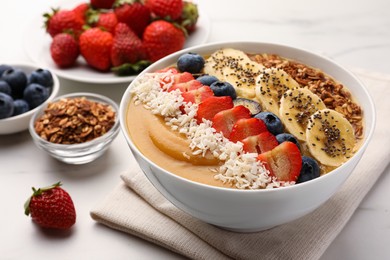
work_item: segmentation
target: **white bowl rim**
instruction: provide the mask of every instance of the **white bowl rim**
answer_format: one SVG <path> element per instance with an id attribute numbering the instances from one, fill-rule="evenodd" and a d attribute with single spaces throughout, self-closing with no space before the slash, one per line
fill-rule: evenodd
<path id="1" fill-rule="evenodd" d="M 362 81 L 358 78 L 348 69 L 326 56 L 308 50 L 287 45 L 269 42 L 253 41 L 221 41 L 219 42 L 214 42 L 183 49 L 167 56 L 154 63 L 138 75 L 129 85 L 123 95 L 120 104 L 119 112 L 121 129 L 127 142 L 136 153 L 154 167 L 169 175 L 174 178 L 184 182 L 189 183 L 203 189 L 226 192 L 243 193 L 261 193 L 278 192 L 298 189 L 304 185 L 311 185 L 324 179 L 325 178 L 329 178 L 333 175 L 338 173 L 338 171 L 334 170 L 324 175 L 306 182 L 296 184 L 289 186 L 267 189 L 246 190 L 224 187 L 213 186 L 190 180 L 170 172 L 161 167 L 152 161 L 140 152 L 129 136 L 127 131 L 126 120 L 126 111 L 128 103 L 126 100 L 130 93 L 131 85 L 139 78 L 150 71 L 154 71 L 162 63 L 175 57 L 188 52 L 195 52 L 199 49 L 208 48 L 220 49 L 224 46 L 235 45 L 246 45 L 250 44 L 261 45 L 267 45 L 274 46 L 278 48 L 283 48 L 305 53 L 323 59 L 347 73 L 352 78 L 360 85 L 369 102 L 367 105 L 372 112 L 372 126 L 369 132 L 365 134 L 365 138 L 358 151 L 345 163 L 337 168 L 337 170 L 345 168 L 354 157 L 364 153 L 373 135 L 376 123 L 376 116 L 374 103 L 372 98 Z"/>
<path id="2" fill-rule="evenodd" d="M 59 144 L 50 142 L 41 138 L 36 132 L 33 127 L 38 115 L 42 111 L 48 106 L 46 105 L 39 109 L 31 118 L 29 124 L 29 131 L 33 138 L 38 140 L 44 144 L 44 145 L 48 145 L 52 147 L 52 148 L 63 149 L 70 147 L 73 149 L 80 149 L 88 147 L 93 146 L 97 143 L 100 143 L 103 138 L 105 139 L 111 136 L 116 133 L 119 129 L 120 125 L 118 111 L 119 113 L 119 108 L 116 102 L 106 96 L 95 93 L 85 92 L 75 92 L 73 93 L 65 94 L 55 98 L 50 102 L 54 102 L 63 98 L 76 97 L 84 97 L 93 99 L 94 98 L 103 100 L 103 102 L 111 106 L 114 110 L 116 114 L 116 119 L 114 124 L 109 131 L 105 133 L 105 134 L 94 139 L 83 143 L 73 144 Z"/>

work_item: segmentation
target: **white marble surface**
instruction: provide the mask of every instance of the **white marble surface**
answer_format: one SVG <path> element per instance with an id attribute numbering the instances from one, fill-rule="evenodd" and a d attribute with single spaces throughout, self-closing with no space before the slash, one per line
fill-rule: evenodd
<path id="1" fill-rule="evenodd" d="M 150 243 L 97 224 L 90 218 L 89 211 L 111 191 L 119 181 L 119 173 L 128 167 L 133 159 L 121 133 L 106 154 L 95 162 L 81 166 L 71 166 L 63 164 L 49 157 L 33 145 L 30 134 L 26 131 L 15 135 L 0 136 L 0 203 L 1 207 L 0 220 L 0 259 L 36 259 L 46 257 L 54 257 L 58 259 L 181 259 L 182 257 Z M 355 67 L 390 74 L 390 2 L 386 0 L 375 0 L 367 1 L 345 0 L 312 1 L 306 0 L 284 1 L 278 0 L 274 1 L 252 0 L 243 1 L 223 0 L 198 0 L 199 5 L 210 18 L 212 27 L 209 42 L 229 40 L 253 40 L 277 42 L 324 53 L 347 67 Z M 389 167 L 369 193 L 349 222 L 323 255 L 322 260 L 339 259 L 390 259 L 390 201 L 390 171 Z M 75 202 L 78 215 L 77 223 L 71 232 L 59 235 L 51 232 L 41 232 L 23 213 L 23 204 L 30 192 L 31 186 L 45 185 L 61 179 Z M 58 6 L 57 1 L 36 1 L 21 0 L 9 1 L 0 8 L 0 63 L 6 60 L 29 60 L 23 50 L 24 29 L 29 22 L 48 10 L 50 6 Z M 126 83 L 112 86 L 81 84 L 66 80 L 61 80 L 62 88 L 61 93 L 77 91 L 91 91 L 104 94 L 119 102 L 120 98 L 126 87 Z"/>

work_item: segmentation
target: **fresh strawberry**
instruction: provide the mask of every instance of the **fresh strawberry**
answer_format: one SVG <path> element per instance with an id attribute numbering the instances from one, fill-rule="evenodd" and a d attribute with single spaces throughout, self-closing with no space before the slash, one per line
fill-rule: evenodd
<path id="1" fill-rule="evenodd" d="M 116 25 L 118 24 L 118 20 L 115 14 L 112 10 L 105 11 L 99 10 L 90 9 L 87 13 L 87 23 L 92 27 L 98 27 L 102 29 L 111 33 L 114 33 Z"/>
<path id="2" fill-rule="evenodd" d="M 300 173 L 302 165 L 302 159 L 300 151 L 296 145 L 292 142 L 286 141 L 277 146 L 273 149 L 267 152 L 260 154 L 257 159 L 262 162 L 266 169 L 270 172 L 270 176 L 274 176 L 280 181 L 296 181 Z"/>
<path id="3" fill-rule="evenodd" d="M 133 64 L 141 60 L 145 59 L 146 55 L 141 41 L 137 35 L 124 23 L 118 23 L 115 29 L 113 44 L 111 51 L 111 61 L 113 66 L 119 66 L 128 63 Z"/>
<path id="4" fill-rule="evenodd" d="M 104 31 L 99 28 L 90 28 L 82 33 L 79 38 L 80 50 L 81 54 L 89 65 L 94 68 L 101 71 L 105 71 L 109 70 L 111 66 L 111 62 L 110 53 L 113 43 L 113 37 L 111 33 Z"/>
<path id="5" fill-rule="evenodd" d="M 177 27 L 171 23 L 163 20 L 157 20 L 148 25 L 145 30 L 143 36 L 143 42 L 147 52 L 150 61 L 154 62 L 172 53 L 182 49 L 184 45 L 185 41 L 185 35 L 182 29 Z"/>
<path id="6" fill-rule="evenodd" d="M 77 42 L 74 37 L 69 34 L 65 33 L 61 33 L 56 35 L 55 35 L 50 46 L 50 53 L 53 60 L 59 67 L 63 68 L 70 67 L 74 65 L 79 55 L 79 46 Z"/>
<path id="7" fill-rule="evenodd" d="M 77 16 L 83 20 L 84 24 L 86 23 L 85 20 L 86 20 L 87 12 L 90 8 L 90 7 L 89 3 L 80 3 L 82 4 L 78 4 L 74 9 L 73 7 L 73 11 L 76 15 Z"/>
<path id="8" fill-rule="evenodd" d="M 114 11 L 116 15 L 119 22 L 126 23 L 141 39 L 145 29 L 151 20 L 151 15 L 150 11 L 147 7 L 137 0 L 118 0 L 114 5 Z"/>
<path id="9" fill-rule="evenodd" d="M 262 120 L 255 118 L 243 118 L 245 119 L 240 119 L 234 124 L 231 132 L 229 138 L 232 142 L 236 142 L 244 139 L 250 136 L 258 135 L 259 134 L 263 132 L 268 131 L 266 126 L 264 122 Z"/>
<path id="10" fill-rule="evenodd" d="M 93 8 L 98 9 L 110 9 L 112 8 L 114 3 L 115 3 L 115 0 L 90 0 L 90 3 Z"/>
<path id="11" fill-rule="evenodd" d="M 171 20 L 175 20 L 179 18 L 181 16 L 183 8 L 183 0 L 145 0 L 145 4 L 151 11 L 154 15 L 160 18 L 170 19 Z"/>
<path id="12" fill-rule="evenodd" d="M 195 90 L 203 86 L 202 83 L 194 79 L 192 79 L 192 80 L 184 82 L 177 83 L 173 84 L 169 91 L 172 91 L 178 89 L 182 92 L 187 92 L 193 90 Z"/>
<path id="13" fill-rule="evenodd" d="M 187 30 L 188 34 L 189 34 L 196 30 L 196 26 L 199 16 L 197 5 L 192 2 L 188 1 L 183 1 L 183 8 L 182 13 L 180 17 L 177 22 L 183 27 Z"/>
<path id="14" fill-rule="evenodd" d="M 180 72 L 174 67 L 168 67 L 166 68 L 161 69 L 155 72 L 158 73 L 162 73 L 169 72 L 173 74 L 177 74 Z"/>
<path id="15" fill-rule="evenodd" d="M 194 80 L 194 78 L 192 74 L 188 72 L 179 73 L 176 69 L 170 69 L 166 71 L 162 71 L 162 72 L 166 72 L 170 71 L 172 74 L 173 75 L 168 75 L 160 79 L 160 86 L 164 86 L 166 84 L 172 84 L 172 86 L 176 84 L 188 82 L 192 80 Z"/>
<path id="16" fill-rule="evenodd" d="M 206 99 L 201 103 L 199 104 L 197 113 L 196 117 L 198 125 L 199 124 L 201 123 L 203 119 L 209 120 L 211 121 L 215 115 L 219 112 L 224 110 L 233 108 L 233 101 L 231 97 L 227 96 L 213 96 Z"/>
<path id="17" fill-rule="evenodd" d="M 222 132 L 223 135 L 227 138 L 229 138 L 230 134 L 235 123 L 240 119 L 246 118 L 250 118 L 251 117 L 250 112 L 246 107 L 239 105 L 241 106 L 236 106 L 230 109 L 224 110 L 218 113 L 214 116 L 212 120 L 213 124 L 212 124 L 214 129 L 215 128 L 217 132 Z"/>
<path id="18" fill-rule="evenodd" d="M 82 32 L 82 28 L 84 24 L 84 20 L 77 15 L 73 10 L 65 10 L 51 9 L 54 11 L 50 14 L 45 12 L 44 16 L 46 19 L 45 24 L 46 30 L 53 38 L 57 33 L 68 32 L 72 32 L 76 37 Z"/>
<path id="19" fill-rule="evenodd" d="M 214 93 L 209 86 L 204 86 L 202 84 L 200 88 L 190 90 L 181 94 L 184 99 L 184 101 L 188 103 L 190 102 L 194 104 L 199 104 L 206 100 L 208 98 L 214 96 Z"/>
<path id="20" fill-rule="evenodd" d="M 31 215 L 33 221 L 40 226 L 45 228 L 62 229 L 68 229 L 74 225 L 76 221 L 76 213 L 74 205 L 72 200 L 69 194 L 65 190 L 60 187 L 61 183 L 59 182 L 48 187 L 42 188 L 37 189 L 33 188 L 33 193 L 31 197 L 27 200 L 24 206 L 26 216 Z"/>
<path id="21" fill-rule="evenodd" d="M 266 131 L 259 134 L 260 135 L 250 136 L 240 141 L 243 143 L 243 150 L 248 153 L 256 153 L 260 154 L 271 150 L 277 146 L 279 144 L 275 136 L 268 131 Z"/>

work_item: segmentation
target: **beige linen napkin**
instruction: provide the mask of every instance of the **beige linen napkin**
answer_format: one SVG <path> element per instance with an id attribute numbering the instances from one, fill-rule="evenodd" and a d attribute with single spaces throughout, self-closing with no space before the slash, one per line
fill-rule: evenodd
<path id="1" fill-rule="evenodd" d="M 90 212 L 93 219 L 110 227 L 142 238 L 193 259 L 300 259 L 318 259 L 342 229 L 362 200 L 388 165 L 390 156 L 390 139 L 388 134 L 390 103 L 387 99 L 390 95 L 390 76 L 370 73 L 362 71 L 355 71 L 356 75 L 364 81 L 373 97 L 377 110 L 377 125 L 373 138 L 362 159 L 350 177 L 338 192 L 319 208 L 310 214 L 292 222 L 261 232 L 244 234 L 226 231 L 195 219 L 178 209 L 165 199 L 149 182 L 138 167 L 134 166 L 122 175 L 122 182 L 100 203 Z"/>

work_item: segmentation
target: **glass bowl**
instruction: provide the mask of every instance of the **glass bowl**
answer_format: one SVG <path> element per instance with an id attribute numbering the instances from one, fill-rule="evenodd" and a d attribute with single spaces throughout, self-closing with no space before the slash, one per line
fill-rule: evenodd
<path id="1" fill-rule="evenodd" d="M 83 164 L 91 162 L 101 156 L 107 149 L 111 143 L 119 133 L 119 128 L 118 105 L 112 100 L 102 95 L 91 93 L 75 93 L 63 95 L 56 98 L 51 102 L 54 102 L 64 98 L 79 98 L 84 97 L 89 100 L 109 105 L 115 113 L 115 122 L 111 129 L 101 136 L 89 141 L 83 143 L 71 144 L 59 144 L 48 141 L 39 136 L 35 130 L 34 126 L 37 119 L 43 115 L 47 105 L 38 110 L 32 117 L 29 124 L 29 131 L 35 144 L 41 149 L 47 152 L 51 156 L 65 163 L 72 164 Z"/>

